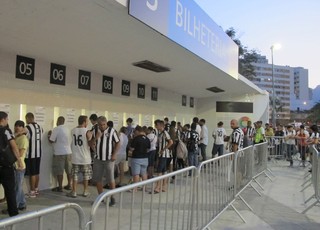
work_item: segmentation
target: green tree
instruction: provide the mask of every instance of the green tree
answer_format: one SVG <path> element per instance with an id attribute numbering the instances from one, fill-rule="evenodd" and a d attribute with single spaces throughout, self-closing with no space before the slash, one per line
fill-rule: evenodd
<path id="1" fill-rule="evenodd" d="M 319 102 L 315 104 L 310 110 L 309 116 L 308 116 L 307 120 L 311 121 L 312 123 L 317 124 L 320 122 L 320 102 Z"/>
<path id="2" fill-rule="evenodd" d="M 236 33 L 235 29 L 232 27 L 225 31 L 228 36 L 238 45 L 239 49 L 239 63 L 238 61 L 239 68 L 238 70 L 240 74 L 252 81 L 255 76 L 256 76 L 254 66 L 251 64 L 257 62 L 257 58 L 258 54 L 256 50 L 252 49 L 253 50 L 249 50 L 246 46 L 245 47 L 237 37 L 236 39 Z"/>

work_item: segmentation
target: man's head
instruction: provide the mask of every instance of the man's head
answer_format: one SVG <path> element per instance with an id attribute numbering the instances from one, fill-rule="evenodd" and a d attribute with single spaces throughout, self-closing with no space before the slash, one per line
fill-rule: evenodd
<path id="1" fill-rule="evenodd" d="M 133 119 L 129 117 L 130 118 L 127 118 L 126 122 L 128 126 L 132 125 Z"/>
<path id="2" fill-rule="evenodd" d="M 164 121 L 165 124 L 169 123 L 169 121 L 168 117 L 166 117 L 165 116 Z"/>
<path id="3" fill-rule="evenodd" d="M 87 127 L 88 123 L 88 117 L 85 115 L 80 115 L 78 119 L 78 125 L 83 127 Z"/>
<path id="4" fill-rule="evenodd" d="M 6 112 L 0 111 L 0 125 L 3 126 L 7 126 L 8 124 L 8 114 Z"/>
<path id="5" fill-rule="evenodd" d="M 252 124 L 251 120 L 248 120 L 247 122 L 247 126 L 250 127 L 252 126 Z"/>
<path id="6" fill-rule="evenodd" d="M 222 127 L 223 126 L 223 122 L 221 121 L 220 122 L 219 121 L 217 125 L 219 126 L 217 127 Z"/>
<path id="7" fill-rule="evenodd" d="M 62 125 L 65 123 L 65 118 L 63 116 L 59 116 L 57 119 L 57 124 L 56 122 L 57 126 Z"/>
<path id="8" fill-rule="evenodd" d="M 89 118 L 90 121 L 92 125 L 93 125 L 97 124 L 98 116 L 95 114 L 91 114 Z"/>
<path id="9" fill-rule="evenodd" d="M 28 124 L 35 122 L 34 121 L 34 114 L 30 112 L 28 112 L 25 117 L 27 125 Z"/>
<path id="10" fill-rule="evenodd" d="M 107 120 L 105 116 L 100 116 L 98 119 L 98 124 L 99 128 L 102 132 L 106 130 L 108 127 Z"/>
<path id="11" fill-rule="evenodd" d="M 199 118 L 198 117 L 194 117 L 193 119 L 193 123 L 194 123 L 198 124 L 199 122 Z"/>
<path id="12" fill-rule="evenodd" d="M 300 125 L 300 130 L 304 130 L 305 128 L 305 126 L 304 125 Z"/>
<path id="13" fill-rule="evenodd" d="M 25 123 L 21 120 L 17 120 L 14 125 L 15 134 L 16 133 L 21 133 L 23 132 L 25 127 Z"/>
<path id="14" fill-rule="evenodd" d="M 164 121 L 160 120 L 158 120 L 155 122 L 155 126 L 157 130 L 162 131 L 164 130 Z"/>
<path id="15" fill-rule="evenodd" d="M 205 125 L 206 122 L 205 119 L 200 119 L 199 124 L 201 126 Z"/>
<path id="16" fill-rule="evenodd" d="M 230 122 L 230 126 L 233 130 L 234 129 L 239 127 L 238 122 L 236 119 L 232 119 Z"/>

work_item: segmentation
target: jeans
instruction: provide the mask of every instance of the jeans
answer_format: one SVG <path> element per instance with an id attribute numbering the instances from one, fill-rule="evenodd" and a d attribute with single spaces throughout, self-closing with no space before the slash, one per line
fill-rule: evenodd
<path id="1" fill-rule="evenodd" d="M 198 165 L 198 151 L 192 151 L 188 152 L 188 160 L 189 166 L 193 166 L 197 167 Z"/>
<path id="2" fill-rule="evenodd" d="M 16 170 L 15 173 L 15 177 L 16 181 L 15 185 L 16 197 L 17 206 L 18 208 L 22 208 L 26 207 L 26 202 L 25 195 L 23 189 L 23 184 L 25 172 L 25 168 L 24 170 Z"/>
<path id="3" fill-rule="evenodd" d="M 205 161 L 207 159 L 206 156 L 206 149 L 207 145 L 206 145 L 202 143 L 201 143 L 199 147 L 200 147 L 202 159 L 202 161 Z"/>

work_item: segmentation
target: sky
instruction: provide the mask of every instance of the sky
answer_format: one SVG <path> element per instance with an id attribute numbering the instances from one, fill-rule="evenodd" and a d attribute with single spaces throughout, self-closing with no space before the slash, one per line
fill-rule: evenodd
<path id="1" fill-rule="evenodd" d="M 194 0 L 215 22 L 225 30 L 232 27 L 236 30 L 236 37 L 240 40 L 242 44 L 250 49 L 258 50 L 261 55 L 265 55 L 271 64 L 271 46 L 276 43 L 280 43 L 282 47 L 278 50 L 274 50 L 274 65 L 284 65 L 294 67 L 303 67 L 309 70 L 309 87 L 314 88 L 320 84 L 320 58 L 317 57 L 320 53 L 320 44 L 316 43 L 320 41 L 320 30 L 319 26 L 320 22 L 320 0 Z"/>

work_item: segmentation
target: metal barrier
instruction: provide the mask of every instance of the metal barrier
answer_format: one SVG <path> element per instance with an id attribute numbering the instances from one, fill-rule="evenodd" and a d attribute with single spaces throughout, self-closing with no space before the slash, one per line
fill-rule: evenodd
<path id="1" fill-rule="evenodd" d="M 235 162 L 236 153 L 230 153 L 225 155 L 212 159 L 203 162 L 199 165 L 198 172 L 198 178 L 196 188 L 197 200 L 196 215 L 196 225 L 199 226 L 199 229 L 204 229 L 229 207 L 235 199 L 235 192 L 234 188 L 235 182 L 235 172 L 236 167 Z"/>
<path id="2" fill-rule="evenodd" d="M 89 229 L 139 229 L 194 229 L 194 214 L 193 210 L 195 206 L 195 197 L 194 193 L 196 174 L 196 167 L 189 167 L 178 171 L 116 189 L 100 194 L 95 201 L 92 208 L 88 225 Z M 166 192 L 154 193 L 155 184 L 163 180 L 167 180 L 174 176 L 176 177 L 172 185 L 169 182 Z M 117 207 L 109 208 L 109 201 L 112 195 L 118 202 Z M 143 191 L 133 192 L 133 189 L 139 188 Z M 99 219 L 99 224 L 96 223 Z"/>
<path id="3" fill-rule="evenodd" d="M 26 213 L 18 216 L 5 219 L 0 221 L 0 229 L 12 226 L 12 230 L 20 223 L 37 219 L 39 230 L 43 229 L 44 216 L 62 210 L 62 221 L 55 222 L 61 226 L 52 229 L 66 229 L 66 209 L 71 208 L 77 211 L 79 219 L 79 226 L 72 225 L 82 230 L 87 229 L 95 230 L 100 229 L 184 229 L 205 229 L 221 215 L 224 211 L 230 207 L 235 211 L 244 222 L 246 221 L 232 204 L 239 197 L 252 212 L 252 209 L 245 200 L 241 197 L 241 193 L 250 185 L 261 195 L 252 185 L 253 180 L 263 189 L 256 178 L 263 173 L 271 179 L 267 174 L 268 142 L 253 145 L 235 153 L 230 153 L 201 163 L 198 168 L 192 166 L 184 169 L 154 178 L 108 191 L 99 195 L 93 204 L 88 222 L 86 222 L 84 212 L 78 204 L 69 203 L 55 206 L 38 211 Z M 168 183 L 168 187 L 163 187 L 161 182 L 161 192 L 157 194 L 154 191 L 156 183 L 170 179 L 175 176 L 173 183 Z M 117 201 L 116 207 L 109 207 L 110 197 L 114 197 Z M 319 185 L 319 176 L 314 172 L 313 181 L 314 185 Z M 317 164 L 313 170 L 320 172 L 317 152 L 314 160 Z M 315 188 L 317 201 L 309 209 L 319 202 L 319 186 Z M 138 187 L 140 191 L 134 192 Z"/>
<path id="4" fill-rule="evenodd" d="M 286 159 L 287 155 L 287 151 L 286 147 L 285 138 L 282 136 L 267 136 L 266 139 L 268 143 L 268 149 L 269 157 L 273 159 Z"/>
<path id="5" fill-rule="evenodd" d="M 43 225 L 44 217 L 58 212 L 62 210 L 62 219 L 59 215 L 59 219 L 55 219 L 55 221 L 50 223 L 49 229 L 74 229 L 71 227 L 75 227 L 78 229 L 84 230 L 86 225 L 86 220 L 85 215 L 82 208 L 78 204 L 72 203 L 67 203 L 65 204 L 57 205 L 52 207 L 46 208 L 38 211 L 34 211 L 1 220 L 0 223 L 0 229 L 4 229 L 11 228 L 11 230 L 18 229 L 30 229 L 30 226 L 23 226 L 27 221 L 36 220 L 38 224 L 33 224 L 31 230 L 36 229 L 40 230 L 44 229 Z M 74 223 L 76 223 L 72 216 L 72 226 L 66 227 L 66 218 L 67 220 L 66 211 L 67 209 L 71 209 L 75 210 L 79 219 L 78 226 Z M 55 225 L 55 228 L 50 225 L 56 224 L 60 226 L 59 228 Z M 48 229 L 48 226 L 45 226 L 45 229 Z M 37 225 L 37 228 L 33 227 Z"/>
<path id="6" fill-rule="evenodd" d="M 312 146 L 312 166 L 311 183 L 305 187 L 302 191 L 303 191 L 310 186 L 313 185 L 314 191 L 314 195 L 313 195 L 308 199 L 305 201 L 305 205 L 306 204 L 313 199 L 316 199 L 316 201 L 314 202 L 305 209 L 302 213 L 304 214 L 309 210 L 316 205 L 320 203 L 320 156 L 318 150 L 314 147 L 316 146 Z"/>

